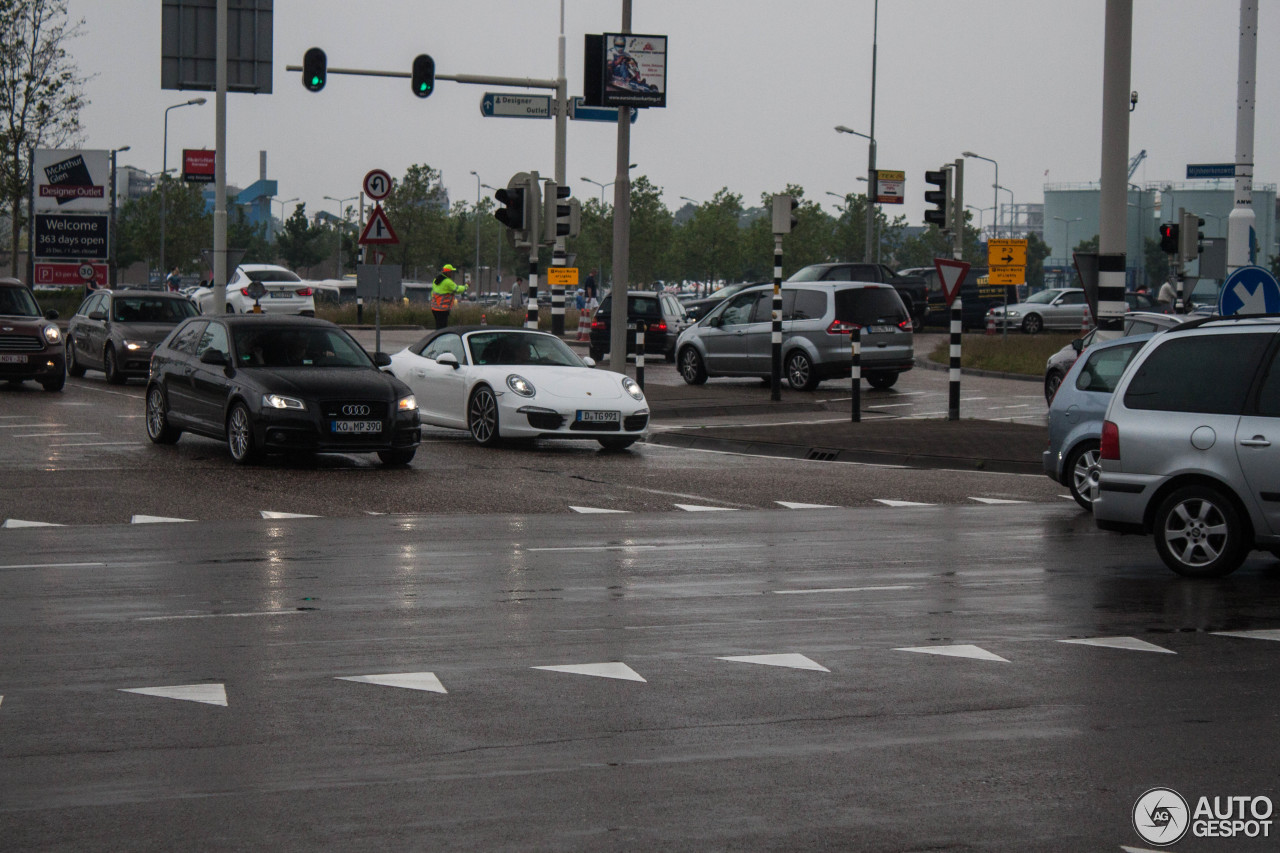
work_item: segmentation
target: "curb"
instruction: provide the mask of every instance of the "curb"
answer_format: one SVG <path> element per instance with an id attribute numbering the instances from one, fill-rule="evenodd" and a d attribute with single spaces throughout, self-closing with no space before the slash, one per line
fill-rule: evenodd
<path id="1" fill-rule="evenodd" d="M 671 432 L 648 436 L 647 443 L 691 449 L 750 454 L 811 461 L 835 461 L 910 467 L 914 468 L 973 471 L 1020 474 L 1043 474 L 1042 462 L 1022 462 L 1014 460 L 1001 460 L 937 456 L 926 454 L 816 447 L 707 437 Z"/>

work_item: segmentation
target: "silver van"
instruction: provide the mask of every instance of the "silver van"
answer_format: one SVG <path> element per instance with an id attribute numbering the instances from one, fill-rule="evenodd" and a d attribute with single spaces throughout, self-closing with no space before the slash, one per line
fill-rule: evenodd
<path id="1" fill-rule="evenodd" d="M 1267 550 L 1280 557 L 1280 316 L 1196 319 L 1158 335 L 1135 357 L 1122 377 L 1107 409 L 1100 442 L 1100 474 L 1093 514 L 1099 528 L 1154 536 L 1158 554 L 1172 571 L 1188 577 L 1221 577 L 1235 570 L 1251 550 Z"/>
<path id="2" fill-rule="evenodd" d="M 851 375 L 851 332 L 856 324 L 861 330 L 861 373 L 874 388 L 887 389 L 895 384 L 899 375 L 914 366 L 912 319 L 897 292 L 891 285 L 855 282 L 808 282 L 782 284 L 782 359 L 784 376 L 793 389 L 811 391 L 824 379 L 846 378 Z M 757 376 L 768 380 L 772 373 L 772 284 L 747 288 L 728 299 L 680 335 L 676 345 L 676 360 L 682 377 L 688 384 L 700 384 L 715 376 Z"/>

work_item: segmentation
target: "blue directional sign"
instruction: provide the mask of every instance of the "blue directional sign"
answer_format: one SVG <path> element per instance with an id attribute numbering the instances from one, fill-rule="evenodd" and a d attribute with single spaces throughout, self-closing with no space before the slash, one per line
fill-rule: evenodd
<path id="1" fill-rule="evenodd" d="M 1235 163 L 1222 163 L 1220 164 L 1187 164 L 1185 177 L 1189 180 L 1198 178 L 1202 179 L 1209 178 L 1219 179 L 1224 178 L 1235 178 Z"/>
<path id="2" fill-rule="evenodd" d="M 510 117 L 547 119 L 551 117 L 551 95 L 519 95 L 487 92 L 483 96 L 481 102 L 481 114 L 486 117 Z"/>
<path id="3" fill-rule="evenodd" d="M 616 123 L 618 115 L 618 107 L 595 107 L 585 105 L 583 97 L 572 97 L 570 101 L 569 115 L 571 119 L 579 120 L 596 121 Z M 638 108 L 631 108 L 631 124 L 635 123 L 638 117 L 639 112 Z"/>
<path id="4" fill-rule="evenodd" d="M 1280 313 L 1280 284 L 1267 269 L 1257 266 L 1246 266 L 1239 268 L 1228 277 L 1224 283 L 1219 297 L 1218 312 L 1225 317 L 1239 314 L 1269 314 Z"/>

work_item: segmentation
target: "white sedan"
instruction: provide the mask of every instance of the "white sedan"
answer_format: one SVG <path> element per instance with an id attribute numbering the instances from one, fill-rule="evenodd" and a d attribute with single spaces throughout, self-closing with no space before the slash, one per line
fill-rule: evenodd
<path id="1" fill-rule="evenodd" d="M 241 264 L 232 274 L 227 284 L 225 305 L 227 313 L 252 313 L 256 302 L 263 313 L 292 314 L 311 316 L 315 314 L 314 287 L 286 268 L 268 264 Z M 215 293 L 211 286 L 200 286 L 191 295 L 202 314 L 213 313 Z M 262 288 L 259 293 L 254 285 Z"/>
<path id="2" fill-rule="evenodd" d="M 389 370 L 414 390 L 422 423 L 468 430 L 477 442 L 490 447 L 505 438 L 547 438 L 596 440 L 607 450 L 622 450 L 647 434 L 650 413 L 643 391 L 631 378 L 615 372 L 593 369 L 594 361 L 577 356 L 559 337 L 531 330 L 474 326 L 444 328 L 393 355 Z"/>

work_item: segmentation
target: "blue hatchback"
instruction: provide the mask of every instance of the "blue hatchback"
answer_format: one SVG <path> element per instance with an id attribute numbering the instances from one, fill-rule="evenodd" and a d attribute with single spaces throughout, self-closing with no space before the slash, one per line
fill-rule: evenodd
<path id="1" fill-rule="evenodd" d="M 1104 417 L 1113 392 L 1126 368 L 1135 356 L 1157 333 L 1146 333 L 1095 344 L 1076 360 L 1061 382 L 1049 408 L 1049 446 L 1043 455 L 1043 468 L 1047 476 L 1069 488 L 1072 496 L 1081 507 L 1091 511 L 1096 494 L 1099 475 L 1099 449 Z"/>

